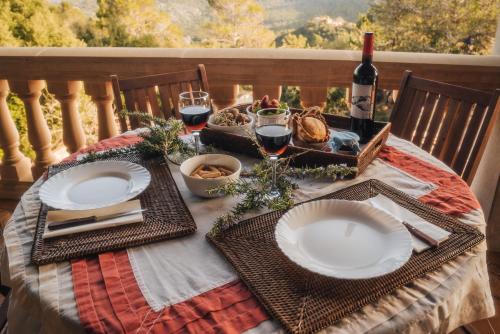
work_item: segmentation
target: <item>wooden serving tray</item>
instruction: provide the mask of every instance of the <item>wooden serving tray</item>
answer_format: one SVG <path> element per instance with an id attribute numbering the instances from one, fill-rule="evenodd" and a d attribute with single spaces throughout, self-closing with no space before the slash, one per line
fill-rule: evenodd
<path id="1" fill-rule="evenodd" d="M 324 166 L 332 164 L 344 164 L 350 167 L 357 167 L 358 171 L 354 177 L 362 173 L 376 156 L 387 139 L 389 135 L 391 124 L 384 122 L 375 122 L 374 126 L 375 134 L 369 142 L 361 145 L 361 152 L 357 155 L 344 154 L 336 152 L 327 152 L 312 148 L 304 148 L 299 146 L 295 146 L 291 143 L 284 154 L 284 156 L 299 153 L 303 153 L 292 160 L 291 165 L 298 167 L 309 166 Z M 261 156 L 257 148 L 251 139 L 245 136 L 212 129 L 208 127 L 202 130 L 200 138 L 203 144 L 213 146 L 231 152 L 249 155 L 253 157 L 260 158 Z M 327 114 L 323 114 L 327 123 L 331 128 L 340 129 L 349 129 L 350 123 L 350 118 Z M 241 110 L 246 110 L 248 104 L 235 106 Z M 291 109 L 292 113 L 302 112 L 302 109 Z"/>

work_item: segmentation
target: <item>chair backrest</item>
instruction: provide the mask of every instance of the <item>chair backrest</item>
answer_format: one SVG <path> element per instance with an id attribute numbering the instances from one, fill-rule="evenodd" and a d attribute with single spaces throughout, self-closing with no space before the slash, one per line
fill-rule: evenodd
<path id="1" fill-rule="evenodd" d="M 400 137 L 412 142 L 447 164 L 468 183 L 471 183 L 500 108 L 497 104 L 500 93 L 499 89 L 491 93 L 425 79 L 413 76 L 410 71 L 405 71 L 391 116 L 391 132 Z"/>
<path id="2" fill-rule="evenodd" d="M 207 77 L 204 65 L 199 63 L 197 69 L 184 71 L 159 74 L 124 79 L 120 79 L 115 75 L 111 76 L 113 88 L 115 106 L 117 113 L 123 110 L 148 113 L 158 117 L 167 118 L 174 117 L 179 118 L 178 105 L 179 94 L 184 91 L 194 91 L 201 90 L 209 92 Z M 129 129 L 126 119 L 120 115 L 119 118 L 121 130 L 123 132 Z M 139 122 L 135 117 L 130 117 L 129 122 L 132 129 L 139 127 Z M 122 101 L 122 92 L 124 99 L 124 105 Z"/>

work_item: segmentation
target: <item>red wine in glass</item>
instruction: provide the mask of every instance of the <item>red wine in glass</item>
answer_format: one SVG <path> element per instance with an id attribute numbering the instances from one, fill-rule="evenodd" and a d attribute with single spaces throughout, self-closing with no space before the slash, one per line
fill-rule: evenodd
<path id="1" fill-rule="evenodd" d="M 284 153 L 291 139 L 292 135 L 292 130 L 288 128 L 284 125 L 274 124 L 259 126 L 255 131 L 256 137 L 260 145 L 263 147 L 267 154 L 271 155 L 278 156 Z"/>
<path id="2" fill-rule="evenodd" d="M 210 108 L 206 106 L 198 105 L 190 105 L 192 106 L 187 106 L 180 109 L 181 118 L 186 127 L 189 132 L 196 131 L 200 131 L 206 126 L 209 116 L 210 112 Z"/>

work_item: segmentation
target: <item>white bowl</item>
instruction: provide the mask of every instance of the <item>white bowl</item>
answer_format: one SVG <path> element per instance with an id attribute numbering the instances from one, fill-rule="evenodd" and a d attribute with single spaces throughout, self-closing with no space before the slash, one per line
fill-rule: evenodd
<path id="1" fill-rule="evenodd" d="M 256 119 L 256 126 L 261 126 L 271 124 L 282 124 L 282 125 L 290 123 L 291 115 L 291 113 L 289 109 L 280 109 L 285 111 L 283 112 L 278 114 L 274 114 L 268 115 L 261 114 L 262 111 L 268 110 L 270 109 L 275 110 L 278 108 L 263 108 L 265 109 L 260 109 L 257 113 L 255 117 Z"/>
<path id="2" fill-rule="evenodd" d="M 213 120 L 215 116 L 213 113 L 209 118 L 208 121 L 208 127 L 219 131 L 222 131 L 235 134 L 247 136 L 249 134 L 253 132 L 252 130 L 254 125 L 254 116 L 249 114 L 248 115 L 248 116 L 250 120 L 249 122 L 243 125 L 231 126 L 223 126 L 213 123 Z"/>
<path id="3" fill-rule="evenodd" d="M 247 114 L 252 116 L 255 117 L 256 117 L 256 113 L 254 113 L 252 107 L 253 105 L 251 104 L 247 106 L 246 109 Z"/>
<path id="4" fill-rule="evenodd" d="M 253 112 L 253 108 L 252 110 L 253 104 L 249 104 L 246 108 L 245 110 L 246 110 L 247 115 L 253 116 L 255 119 L 257 115 L 257 113 Z M 289 106 L 286 110 L 291 111 Z"/>
<path id="5" fill-rule="evenodd" d="M 236 180 L 239 179 L 242 166 L 239 160 L 231 156 L 223 154 L 205 154 L 203 155 L 199 155 L 186 160 L 181 164 L 180 169 L 183 178 L 186 185 L 191 192 L 200 197 L 209 198 L 219 197 L 221 194 L 209 194 L 207 189 L 215 188 Z M 222 166 L 235 172 L 231 175 L 215 179 L 201 179 L 190 176 L 190 175 L 200 164 L 217 165 Z"/>

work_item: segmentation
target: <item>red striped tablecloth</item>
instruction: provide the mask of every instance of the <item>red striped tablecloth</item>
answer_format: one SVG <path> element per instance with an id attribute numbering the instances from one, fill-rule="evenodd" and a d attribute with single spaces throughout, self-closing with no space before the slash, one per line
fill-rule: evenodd
<path id="1" fill-rule="evenodd" d="M 191 236 L 116 252 L 103 253 L 96 257 L 37 267 L 30 264 L 29 255 L 39 202 L 37 194 L 41 181 L 37 182 L 23 197 L 4 233 L 8 256 L 2 260 L 2 279 L 6 278 L 14 289 L 9 317 L 9 328 L 15 332 L 43 331 L 51 333 L 62 332 L 131 333 L 265 333 L 282 331 L 279 325 L 271 319 L 221 256 L 205 241 L 204 236 L 217 216 L 230 208 L 235 199 L 200 200 L 192 196 L 183 185 L 177 166 L 172 166 L 172 172 L 182 194 L 198 225 L 198 232 Z M 485 261 L 485 245 L 480 246 L 445 265 L 442 269 L 416 281 L 341 321 L 328 330 L 333 333 L 412 331 L 424 333 L 431 331 L 446 332 L 460 325 L 494 314 Z M 428 154 L 407 142 L 392 136 L 379 155 L 362 176 L 354 180 L 332 183 L 304 180 L 296 195 L 299 201 L 315 197 L 370 178 L 377 178 L 446 213 L 457 217 L 484 230 L 484 219 L 477 201 L 466 184 L 448 168 Z M 140 139 L 132 133 L 100 142 L 89 149 L 100 150 L 134 144 Z M 251 161 L 242 157 L 244 164 Z"/>

